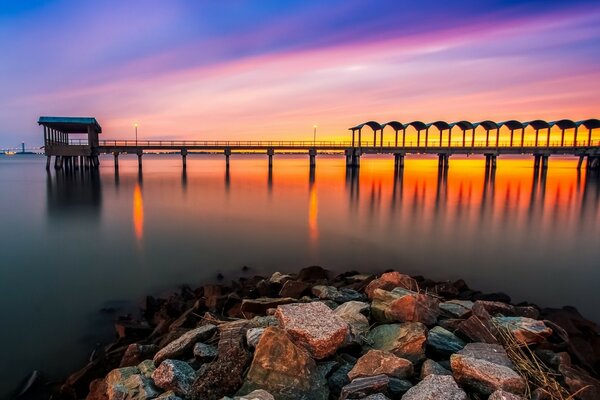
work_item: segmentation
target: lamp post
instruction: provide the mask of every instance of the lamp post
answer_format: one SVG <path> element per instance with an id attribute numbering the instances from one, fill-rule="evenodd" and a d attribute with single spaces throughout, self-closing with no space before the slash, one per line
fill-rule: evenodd
<path id="1" fill-rule="evenodd" d="M 314 130 L 313 135 L 313 146 L 316 146 L 316 137 L 317 129 L 317 125 L 315 125 L 317 124 L 313 125 Z"/>
<path id="2" fill-rule="evenodd" d="M 136 123 L 134 124 L 135 130 L 135 143 L 137 147 L 138 144 L 138 123 Z"/>

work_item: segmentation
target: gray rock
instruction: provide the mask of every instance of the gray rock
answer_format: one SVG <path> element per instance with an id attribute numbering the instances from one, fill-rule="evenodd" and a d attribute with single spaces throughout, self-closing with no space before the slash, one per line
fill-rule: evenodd
<path id="1" fill-rule="evenodd" d="M 241 396 L 237 396 L 233 399 L 238 400 L 275 400 L 274 396 L 268 392 L 262 389 L 259 389 L 247 394 L 247 395 Z"/>
<path id="2" fill-rule="evenodd" d="M 367 303 L 356 301 L 349 301 L 338 306 L 334 311 L 334 313 L 347 323 L 350 327 L 350 335 L 349 342 L 353 342 L 361 344 L 369 329 L 369 321 L 363 312 L 369 309 L 369 304 Z"/>
<path id="3" fill-rule="evenodd" d="M 344 303 L 350 301 L 356 301 L 363 300 L 364 296 L 358 292 L 354 290 L 345 288 L 339 289 L 333 286 L 317 285 L 312 288 L 312 293 L 320 299 L 323 300 L 330 300 L 334 301 L 338 303 Z"/>
<path id="4" fill-rule="evenodd" d="M 438 363 L 430 359 L 426 359 L 423 363 L 421 367 L 420 380 L 424 379 L 426 376 L 433 375 L 452 375 L 451 372 Z"/>
<path id="5" fill-rule="evenodd" d="M 462 385 L 484 395 L 489 395 L 497 390 L 504 390 L 519 395 L 524 393 L 526 388 L 526 382 L 518 373 L 513 370 L 512 362 L 508 358 L 507 354 L 502 346 L 498 345 L 479 343 L 471 343 L 466 345 L 464 349 L 455 354 L 451 355 L 451 366 L 454 378 Z"/>
<path id="6" fill-rule="evenodd" d="M 372 377 L 357 378 L 353 380 L 347 385 L 343 387 L 340 396 L 340 400 L 362 398 L 376 393 L 386 392 L 389 384 L 390 378 L 385 375 L 370 376 Z"/>
<path id="7" fill-rule="evenodd" d="M 218 351 L 215 346 L 199 342 L 194 345 L 193 349 L 193 353 L 196 360 L 203 362 L 207 362 L 212 360 L 217 357 Z"/>
<path id="8" fill-rule="evenodd" d="M 360 400 L 390 400 L 388 397 L 381 393 L 376 393 L 378 394 L 373 394 L 366 397 L 364 397 Z"/>
<path id="9" fill-rule="evenodd" d="M 107 375 L 105 379 L 106 385 L 106 394 L 109 400 L 119 400 L 124 399 L 126 394 L 128 393 L 128 389 L 124 385 L 125 381 L 131 377 L 139 374 L 139 369 L 136 367 L 125 367 L 123 368 L 118 368 L 111 371 Z"/>
<path id="10" fill-rule="evenodd" d="M 452 300 L 445 302 L 439 304 L 440 310 L 441 308 L 442 313 L 450 317 L 455 318 L 463 319 L 469 317 L 472 311 L 471 311 L 474 304 L 472 301 L 464 300 Z"/>
<path id="11" fill-rule="evenodd" d="M 248 347 L 253 348 L 257 345 L 265 329 L 266 328 L 250 328 L 246 333 L 246 339 Z"/>
<path id="12" fill-rule="evenodd" d="M 425 357 L 425 346 L 427 338 L 427 328 L 421 323 L 416 322 L 414 323 L 390 324 L 381 325 L 372 329 L 367 336 L 367 342 L 372 348 L 380 350 L 388 351 L 399 357 L 405 358 L 414 363 L 422 361 Z"/>
<path id="13" fill-rule="evenodd" d="M 457 384 L 452 376 L 444 375 L 429 375 L 416 385 L 407 391 L 401 400 L 467 400 L 467 395 Z"/>
<path id="14" fill-rule="evenodd" d="M 372 296 L 373 300 L 371 310 L 373 317 L 377 320 L 383 322 L 420 322 L 426 325 L 434 325 L 440 313 L 439 302 L 435 297 L 401 288 L 395 288 L 391 292 L 380 289 L 374 289 Z"/>
<path id="15" fill-rule="evenodd" d="M 195 343 L 207 340 L 216 332 L 216 325 L 209 324 L 189 331 L 173 341 L 160 350 L 153 358 L 155 366 L 159 366 L 165 359 L 176 359 L 182 356 L 187 352 L 191 350 Z"/>
<path id="16" fill-rule="evenodd" d="M 193 383 L 196 378 L 196 373 L 188 363 L 177 360 L 164 360 L 153 373 L 152 378 L 157 386 L 165 390 L 171 390 L 176 394 L 180 396 L 185 397 L 189 394 Z"/>
<path id="17" fill-rule="evenodd" d="M 291 275 L 283 274 L 279 272 L 274 272 L 276 273 L 273 273 L 269 280 L 270 283 L 282 285 L 288 280 L 293 279 Z"/>
<path id="18" fill-rule="evenodd" d="M 438 352 L 446 354 L 451 354 L 456 352 L 464 348 L 465 344 L 463 340 L 459 338 L 451 332 L 439 326 L 436 326 L 429 330 L 427 338 L 427 344 Z"/>
<path id="19" fill-rule="evenodd" d="M 343 387 L 350 383 L 350 379 L 348 377 L 348 373 L 353 369 L 353 364 L 343 364 L 335 371 L 331 375 L 328 380 L 328 385 L 332 395 L 338 397 Z"/>
<path id="20" fill-rule="evenodd" d="M 137 343 L 131 343 L 127 348 L 121 360 L 120 367 L 126 367 L 133 366 L 138 364 L 144 360 L 152 358 L 156 353 L 159 349 L 157 345 L 152 344 L 148 345 L 144 345 Z"/>
<path id="21" fill-rule="evenodd" d="M 413 386 L 411 382 L 407 380 L 391 377 L 388 386 L 388 391 L 390 395 L 394 398 L 398 398 L 406 392 Z"/>

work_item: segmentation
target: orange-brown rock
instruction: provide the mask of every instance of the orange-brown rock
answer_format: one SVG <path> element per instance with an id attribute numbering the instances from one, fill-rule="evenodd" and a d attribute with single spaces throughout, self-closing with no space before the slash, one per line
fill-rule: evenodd
<path id="1" fill-rule="evenodd" d="M 312 357 L 317 359 L 321 359 L 333 354 L 345 341 L 350 332 L 349 325 L 324 304 L 320 302 L 314 302 L 312 303 L 299 303 L 284 305 L 278 307 L 275 315 L 279 322 L 280 327 L 284 329 L 290 336 L 295 343 L 302 346 L 308 350 Z"/>
<path id="2" fill-rule="evenodd" d="M 275 327 L 267 327 L 262 335 L 257 345 L 253 360 L 243 385 L 237 395 L 244 395 L 258 389 L 266 390 L 276 398 L 285 400 L 308 399 L 324 400 L 328 398 L 328 393 L 325 380 L 318 372 L 316 363 L 304 348 L 296 345 L 282 329 Z"/>
<path id="3" fill-rule="evenodd" d="M 390 291 L 379 289 L 374 289 L 372 296 L 373 300 L 371 310 L 374 317 L 378 320 L 384 322 L 420 322 L 426 325 L 431 325 L 435 323 L 440 313 L 439 302 L 436 298 L 423 294 L 400 288 Z"/>
<path id="4" fill-rule="evenodd" d="M 418 285 L 416 281 L 409 276 L 402 274 L 398 272 L 394 271 L 395 272 L 389 272 L 382 274 L 379 278 L 375 279 L 369 283 L 365 289 L 365 292 L 369 298 L 372 298 L 375 289 L 381 289 L 389 291 L 393 290 L 395 288 L 399 287 L 414 291 L 418 291 Z"/>
<path id="5" fill-rule="evenodd" d="M 509 331 L 520 344 L 533 344 L 542 342 L 552 334 L 552 330 L 544 324 L 544 322 L 524 317 L 494 317 L 492 319 L 495 324 Z"/>
<path id="6" fill-rule="evenodd" d="M 411 376 L 413 373 L 413 365 L 409 360 L 395 356 L 395 355 L 389 352 L 378 350 L 369 350 L 364 356 L 360 357 L 355 365 L 348 374 L 350 381 L 360 377 L 373 376 L 383 374 L 391 377 L 404 378 Z"/>

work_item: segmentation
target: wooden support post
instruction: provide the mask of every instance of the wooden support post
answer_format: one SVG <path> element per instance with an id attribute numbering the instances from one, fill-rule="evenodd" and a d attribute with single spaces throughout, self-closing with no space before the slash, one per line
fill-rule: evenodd
<path id="1" fill-rule="evenodd" d="M 395 146 L 393 147 L 398 147 L 398 130 L 395 130 Z"/>
<path id="2" fill-rule="evenodd" d="M 187 167 L 187 148 L 186 150 L 185 148 L 181 150 L 182 162 L 182 166 L 185 171 Z"/>
<path id="3" fill-rule="evenodd" d="M 417 130 L 417 147 L 421 146 L 420 145 L 420 130 Z"/>
<path id="4" fill-rule="evenodd" d="M 224 150 L 224 153 L 226 161 L 226 168 L 229 168 L 230 164 L 230 161 L 231 149 L 228 148 Z"/>
<path id="5" fill-rule="evenodd" d="M 375 129 L 373 129 L 374 140 L 373 143 L 373 147 L 376 147 L 376 133 L 377 133 Z"/>
<path id="6" fill-rule="evenodd" d="M 497 161 L 497 157 L 496 155 L 492 155 L 490 156 L 491 160 L 491 167 L 492 169 L 496 169 Z"/>
<path id="7" fill-rule="evenodd" d="M 403 128 L 403 135 L 402 146 L 405 147 L 406 132 L 406 128 Z"/>
<path id="8" fill-rule="evenodd" d="M 512 128 L 510 131 L 510 147 L 513 147 L 514 131 Z"/>
<path id="9" fill-rule="evenodd" d="M 486 129 L 486 147 L 489 147 L 489 130 Z"/>
<path id="10" fill-rule="evenodd" d="M 274 148 L 273 150 L 272 148 L 267 150 L 268 160 L 268 165 L 269 169 L 272 169 L 273 165 Z"/>
<path id="11" fill-rule="evenodd" d="M 578 126 L 576 126 L 575 129 L 574 136 L 573 147 L 576 147 L 577 145 Z"/>
<path id="12" fill-rule="evenodd" d="M 593 128 L 589 128 L 588 131 L 589 131 L 588 134 L 588 147 L 591 146 L 592 136 L 592 134 Z M 589 163 L 589 158 L 588 161 Z"/>
<path id="13" fill-rule="evenodd" d="M 439 136 L 440 134 L 439 141 L 439 147 L 443 146 L 442 145 L 443 134 L 443 130 L 441 129 L 439 129 Z"/>
<path id="14" fill-rule="evenodd" d="M 486 157 L 485 164 L 485 168 L 487 171 L 490 167 L 490 155 L 486 154 L 485 157 Z"/>
<path id="15" fill-rule="evenodd" d="M 451 142 L 452 128 L 454 127 L 450 127 L 449 132 L 448 143 L 448 147 L 451 147 Z"/>
<path id="16" fill-rule="evenodd" d="M 114 168 L 117 169 L 119 168 L 118 157 L 119 157 L 119 153 L 115 151 L 113 154 L 114 156 Z"/>
<path id="17" fill-rule="evenodd" d="M 358 130 L 358 147 L 360 148 L 362 145 L 362 128 Z"/>
<path id="18" fill-rule="evenodd" d="M 50 169 L 51 159 L 51 155 L 47 155 L 46 166 L 46 170 L 49 170 Z"/>
<path id="19" fill-rule="evenodd" d="M 314 148 L 309 150 L 309 167 L 311 168 L 315 168 L 316 164 L 316 158 L 317 152 L 316 148 Z"/>
<path id="20" fill-rule="evenodd" d="M 540 130 L 536 129 L 535 146 L 536 148 L 538 145 L 538 137 L 539 131 Z"/>
<path id="21" fill-rule="evenodd" d="M 355 131 L 356 130 L 352 129 L 352 147 L 355 147 Z"/>
<path id="22" fill-rule="evenodd" d="M 539 169 L 540 165 L 540 155 L 534 155 L 534 169 Z"/>
<path id="23" fill-rule="evenodd" d="M 383 147 L 383 127 L 380 131 L 380 147 Z"/>
<path id="24" fill-rule="evenodd" d="M 474 127 L 472 130 L 472 146 L 470 147 L 474 148 L 475 142 L 475 133 L 476 129 Z"/>
<path id="25" fill-rule="evenodd" d="M 547 141 L 546 146 L 549 147 L 550 147 L 550 140 L 551 132 L 551 128 L 548 128 L 547 133 Z"/>
<path id="26" fill-rule="evenodd" d="M 565 146 L 564 145 L 565 131 L 565 129 L 561 129 L 561 147 Z"/>
<path id="27" fill-rule="evenodd" d="M 426 130 L 425 143 L 425 147 L 428 147 L 428 141 L 429 131 L 429 127 L 427 127 Z"/>
<path id="28" fill-rule="evenodd" d="M 548 160 L 549 156 L 545 155 L 541 157 L 541 165 L 542 169 L 547 169 L 548 167 Z"/>
<path id="29" fill-rule="evenodd" d="M 138 168 L 141 172 L 142 168 L 142 160 L 143 152 L 138 150 L 137 154 L 138 162 Z"/>
<path id="30" fill-rule="evenodd" d="M 580 155 L 579 158 L 577 166 L 577 170 L 580 170 L 582 166 L 585 156 L 584 155 Z"/>
<path id="31" fill-rule="evenodd" d="M 500 129 L 501 128 L 497 128 L 496 137 L 496 148 L 500 147 L 499 146 Z M 495 163 L 495 158 L 494 161 Z"/>
<path id="32" fill-rule="evenodd" d="M 521 147 L 523 150 L 524 146 L 524 142 L 525 132 L 525 128 L 520 129 L 522 130 L 521 137 Z"/>
<path id="33" fill-rule="evenodd" d="M 466 129 L 464 129 L 463 132 L 463 137 L 462 144 L 463 148 L 466 147 Z"/>

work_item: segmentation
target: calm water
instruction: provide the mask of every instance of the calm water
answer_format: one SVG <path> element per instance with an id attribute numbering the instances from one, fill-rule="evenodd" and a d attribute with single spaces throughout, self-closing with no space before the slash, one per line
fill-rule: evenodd
<path id="1" fill-rule="evenodd" d="M 180 157 L 147 155 L 144 159 L 144 174 L 139 176 L 135 158 L 121 157 L 119 175 L 115 175 L 111 158 L 104 158 L 98 175 L 46 173 L 42 156 L 0 156 L 0 303 L 2 307 L 0 394 L 5 393 L 34 368 L 56 377 L 84 363 L 93 344 L 111 337 L 113 316 L 99 312 L 104 306 L 127 310 L 146 294 L 163 292 L 185 282 L 193 286 L 214 279 L 219 271 L 229 278 L 239 277 L 242 265 L 251 266 L 251 273 L 266 274 L 317 264 L 336 270 L 378 271 L 391 268 L 436 279 L 464 278 L 471 287 L 486 291 L 505 291 L 516 301 L 529 300 L 545 306 L 574 305 L 590 318 L 600 321 L 598 282 L 600 275 L 600 187 L 598 178 L 576 173 L 574 159 L 551 159 L 547 175 L 534 179 L 531 159 L 500 159 L 496 175 L 486 180 L 482 159 L 452 159 L 447 176 L 438 176 L 436 159 L 408 158 L 403 176 L 394 176 L 391 157 L 365 157 L 358 176 L 347 175 L 342 157 L 320 156 L 315 175 L 310 177 L 307 156 L 276 157 L 272 175 L 268 173 L 265 156 L 234 156 L 229 174 L 225 172 L 223 156 L 189 155 L 187 175 L 182 175 Z"/>

